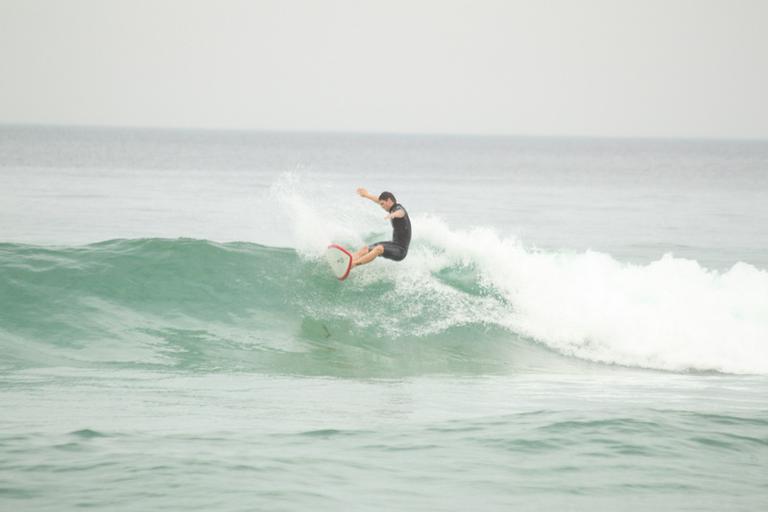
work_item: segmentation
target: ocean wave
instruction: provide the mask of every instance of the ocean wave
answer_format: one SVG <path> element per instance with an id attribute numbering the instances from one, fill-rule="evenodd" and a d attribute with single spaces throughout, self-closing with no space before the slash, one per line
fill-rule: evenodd
<path id="1" fill-rule="evenodd" d="M 538 352 L 522 342 L 515 358 L 498 356 L 515 348 L 507 332 L 482 317 L 484 294 L 459 285 L 441 285 L 446 289 L 431 299 L 408 296 L 399 301 L 398 283 L 384 275 L 378 278 L 360 273 L 358 279 L 339 284 L 321 260 L 303 257 L 293 249 L 269 247 L 251 243 L 222 243 L 185 239 L 110 240 L 81 247 L 45 247 L 0 243 L 0 295 L 9 299 L 0 314 L 0 342 L 4 366 L 131 366 L 218 371 L 250 371 L 347 376 L 386 376 L 434 373 L 498 372 L 519 363 L 526 353 Z M 467 308 L 460 316 L 442 308 L 453 301 L 452 309 Z M 447 272 L 434 280 L 453 278 Z"/>
<path id="2" fill-rule="evenodd" d="M 609 255 L 591 251 L 580 253 L 538 251 L 527 248 L 514 238 L 502 238 L 490 230 L 453 231 L 438 219 L 425 218 L 418 223 L 426 243 L 457 261 L 470 262 L 478 271 L 479 279 L 502 295 L 513 307 L 501 323 L 512 331 L 535 339 L 560 353 L 598 362 L 674 371 L 694 370 L 733 373 L 768 373 L 768 272 L 740 262 L 724 272 L 706 269 L 693 260 L 666 255 L 648 265 L 637 265 L 618 261 Z"/>
<path id="3" fill-rule="evenodd" d="M 356 269 L 343 284 L 333 279 L 317 251 L 269 247 L 253 243 L 222 243 L 185 239 L 112 240 L 79 247 L 44 247 L 0 243 L 0 294 L 5 305 L 0 312 L 0 338 L 6 366 L 75 365 L 132 365 L 212 371 L 259 371 L 348 376 L 386 376 L 431 373 L 493 372 L 561 367 L 573 357 L 589 362 L 674 371 L 713 371 L 731 373 L 768 373 L 768 272 L 741 263 L 726 272 L 710 271 L 689 260 L 668 256 L 648 265 L 629 265 L 599 253 L 553 253 L 527 249 L 516 239 L 500 237 L 489 229 L 453 230 L 438 218 L 416 218 L 417 232 L 408 258 L 400 264 L 384 260 Z"/>

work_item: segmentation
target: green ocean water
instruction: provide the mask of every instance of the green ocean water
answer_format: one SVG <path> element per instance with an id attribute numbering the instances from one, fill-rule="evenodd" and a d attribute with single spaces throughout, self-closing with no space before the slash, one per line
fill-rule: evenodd
<path id="1" fill-rule="evenodd" d="M 246 243 L 222 244 L 199 240 L 146 239 L 142 240 L 116 240 L 72 248 L 50 248 L 13 244 L 1 244 L 3 296 L 12 298 L 2 312 L 5 339 L 3 367 L 15 371 L 40 365 L 168 371 L 238 372 L 338 377 L 387 378 L 449 373 L 458 374 L 506 373 L 511 368 L 533 366 L 543 359 L 550 364 L 566 364 L 555 353 L 517 336 L 492 321 L 491 315 L 507 306 L 507 300 L 489 286 L 480 283 L 475 269 L 460 264 L 447 266 L 429 276 L 433 289 L 418 284 L 404 292 L 391 277 L 363 283 L 341 283 L 331 278 L 323 259 L 304 259 L 293 250 Z"/>
<path id="2" fill-rule="evenodd" d="M 25 511 L 98 510 L 204 510 L 762 510 L 768 503 L 768 278 L 761 250 L 767 213 L 760 199 L 768 150 L 761 144 L 724 143 L 405 138 L 139 131 L 3 128 L 0 144 L 0 509 Z M 415 238 L 404 263 L 381 261 L 355 270 L 343 284 L 331 277 L 321 255 L 329 239 L 352 247 L 388 235 L 380 213 L 354 204 L 353 186 L 394 181 L 412 217 Z M 358 175 L 361 161 L 373 167 Z"/>
<path id="3" fill-rule="evenodd" d="M 416 307 L 412 296 L 399 303 L 392 280 L 340 283 L 330 279 L 321 261 L 302 259 L 295 251 L 244 243 L 221 244 L 197 240 L 117 240 L 70 248 L 46 248 L 15 244 L 0 245 L 2 296 L 15 298 L 1 311 L 3 350 L 1 394 L 4 406 L 0 497 L 13 510 L 51 510 L 92 507 L 114 510 L 165 509 L 279 510 L 284 509 L 367 509 L 550 508 L 646 509 L 650 506 L 695 510 L 723 508 L 754 510 L 767 498 L 768 420 L 766 377 L 670 373 L 600 365 L 566 357 L 494 323 L 489 313 L 506 302 L 497 292 L 478 281 L 474 269 L 459 265 L 437 271 L 433 278 L 450 292 L 417 291 L 430 307 Z M 485 307 L 486 318 L 448 320 L 458 296 L 466 307 Z"/>

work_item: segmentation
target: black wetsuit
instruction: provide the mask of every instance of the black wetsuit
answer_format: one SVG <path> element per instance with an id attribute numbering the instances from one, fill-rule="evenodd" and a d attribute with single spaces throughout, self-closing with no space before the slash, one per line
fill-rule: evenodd
<path id="1" fill-rule="evenodd" d="M 389 211 L 391 214 L 399 210 L 406 212 L 403 218 L 392 218 L 391 223 L 393 227 L 393 240 L 378 242 L 370 245 L 368 249 L 372 249 L 376 246 L 381 245 L 384 249 L 382 257 L 396 261 L 401 261 L 406 257 L 411 238 L 411 226 L 409 217 L 407 212 L 403 206 L 397 203 Z"/>

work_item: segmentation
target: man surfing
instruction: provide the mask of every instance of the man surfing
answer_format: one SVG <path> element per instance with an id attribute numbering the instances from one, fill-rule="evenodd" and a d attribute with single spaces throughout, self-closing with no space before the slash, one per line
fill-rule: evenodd
<path id="1" fill-rule="evenodd" d="M 364 188 L 358 188 L 357 192 L 360 196 L 368 199 L 380 205 L 388 214 L 384 220 L 390 220 L 393 228 L 392 241 L 382 241 L 363 247 L 353 255 L 352 267 L 369 263 L 379 256 L 396 261 L 401 261 L 406 257 L 411 238 L 411 226 L 408 214 L 404 207 L 397 202 L 394 195 L 390 192 L 383 192 L 377 197 L 371 194 Z"/>

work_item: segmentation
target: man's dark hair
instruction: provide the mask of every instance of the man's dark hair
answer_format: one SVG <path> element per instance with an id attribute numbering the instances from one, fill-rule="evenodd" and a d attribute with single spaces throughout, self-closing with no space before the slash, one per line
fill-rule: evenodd
<path id="1" fill-rule="evenodd" d="M 390 192 L 386 191 L 380 194 L 378 199 L 381 201 L 383 200 L 385 201 L 389 199 L 390 199 L 395 203 L 397 202 L 394 195 Z"/>

